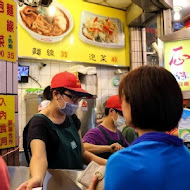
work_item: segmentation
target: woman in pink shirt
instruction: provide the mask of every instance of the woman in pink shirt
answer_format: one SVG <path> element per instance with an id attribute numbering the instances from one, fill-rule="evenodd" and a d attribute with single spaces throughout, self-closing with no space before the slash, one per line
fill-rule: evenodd
<path id="1" fill-rule="evenodd" d="M 0 182 L 1 180 L 0 185 L 0 190 L 10 190 L 9 177 L 9 176 L 8 172 L 7 167 L 3 159 L 2 158 L 1 156 L 0 159 Z"/>

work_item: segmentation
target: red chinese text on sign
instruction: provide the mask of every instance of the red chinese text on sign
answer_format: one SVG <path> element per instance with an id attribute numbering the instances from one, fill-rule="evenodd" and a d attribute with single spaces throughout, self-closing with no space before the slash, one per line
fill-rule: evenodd
<path id="1" fill-rule="evenodd" d="M 2 35 L 0 35 L 0 47 L 4 47 L 4 42 L 5 44 L 4 40 L 4 36 Z"/>
<path id="2" fill-rule="evenodd" d="M 0 13 L 4 13 L 4 2 L 0 0 Z"/>
<path id="3" fill-rule="evenodd" d="M 173 50 L 173 54 L 171 59 L 169 63 L 169 65 L 173 65 L 171 64 L 178 66 L 183 64 L 184 62 L 185 61 L 189 59 L 190 59 L 190 55 L 184 54 L 183 56 L 182 54 L 182 58 L 181 56 L 180 58 L 178 53 L 184 48 L 181 46 L 177 48 L 174 48 Z"/>
<path id="4" fill-rule="evenodd" d="M 4 124 L 0 125 L 0 133 L 8 132 L 6 130 L 6 126 L 7 125 Z"/>
<path id="5" fill-rule="evenodd" d="M 14 12 L 13 5 L 9 4 L 7 4 L 7 15 L 14 17 L 12 16 L 14 16 Z"/>
<path id="6" fill-rule="evenodd" d="M 13 21 L 9 20 L 7 20 L 7 32 L 14 32 L 14 25 Z"/>

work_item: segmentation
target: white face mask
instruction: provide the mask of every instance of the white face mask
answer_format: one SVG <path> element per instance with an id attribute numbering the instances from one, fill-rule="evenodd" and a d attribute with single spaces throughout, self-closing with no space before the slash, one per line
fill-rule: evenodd
<path id="1" fill-rule="evenodd" d="M 117 120 L 115 120 L 112 118 L 114 122 L 114 125 L 118 128 L 124 125 L 126 121 L 124 117 L 119 115 L 118 116 Z"/>
<path id="2" fill-rule="evenodd" d="M 62 99 L 62 95 L 61 98 L 65 103 L 65 107 L 63 108 L 61 107 L 58 101 L 57 102 L 59 109 L 59 110 L 62 114 L 71 115 L 75 114 L 77 109 L 78 109 L 78 104 L 72 104 L 68 102 L 65 102 L 63 98 Z"/>

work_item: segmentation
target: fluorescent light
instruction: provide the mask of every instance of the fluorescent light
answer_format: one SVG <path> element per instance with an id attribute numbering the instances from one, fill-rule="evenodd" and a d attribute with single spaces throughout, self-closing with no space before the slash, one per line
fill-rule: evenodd
<path id="1" fill-rule="evenodd" d="M 181 17 L 180 12 L 182 9 L 183 8 L 179 6 L 175 6 L 173 7 L 174 15 L 174 20 L 176 21 L 180 20 Z"/>
<path id="2" fill-rule="evenodd" d="M 181 16 L 179 12 L 175 12 L 174 15 L 174 20 L 176 21 L 180 20 Z"/>

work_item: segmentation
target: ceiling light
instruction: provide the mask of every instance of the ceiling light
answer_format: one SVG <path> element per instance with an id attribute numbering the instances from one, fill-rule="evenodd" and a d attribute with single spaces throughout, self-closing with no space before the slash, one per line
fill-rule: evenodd
<path id="1" fill-rule="evenodd" d="M 182 9 L 182 7 L 180 6 L 175 6 L 173 7 L 174 15 L 174 20 L 176 21 L 180 20 L 181 17 L 180 12 Z"/>

